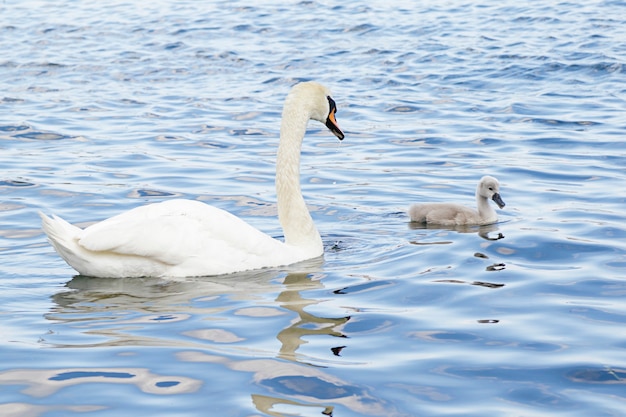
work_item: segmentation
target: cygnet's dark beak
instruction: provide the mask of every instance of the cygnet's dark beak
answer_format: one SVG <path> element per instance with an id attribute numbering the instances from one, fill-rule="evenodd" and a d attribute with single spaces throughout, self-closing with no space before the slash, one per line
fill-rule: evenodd
<path id="1" fill-rule="evenodd" d="M 492 199 L 498 206 L 501 209 L 505 207 L 505 203 L 504 202 L 500 196 L 499 193 L 495 193 L 492 197 Z"/>
<path id="2" fill-rule="evenodd" d="M 330 131 L 341 140 L 343 140 L 345 136 L 339 127 L 335 117 L 336 111 L 336 105 L 334 101 L 331 97 L 328 97 L 330 107 L 330 111 L 325 124 Z"/>

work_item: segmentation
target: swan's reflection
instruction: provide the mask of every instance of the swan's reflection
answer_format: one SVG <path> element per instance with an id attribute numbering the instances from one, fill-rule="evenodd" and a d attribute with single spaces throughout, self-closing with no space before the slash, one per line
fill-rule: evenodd
<path id="1" fill-rule="evenodd" d="M 227 297 L 232 300 L 253 302 L 254 308 L 249 306 L 239 309 L 249 315 L 273 315 L 270 310 L 277 306 L 297 314 L 298 319 L 292 321 L 290 325 L 278 332 L 277 339 L 282 343 L 278 357 L 296 361 L 296 351 L 304 342 L 302 338 L 309 335 L 325 335 L 344 338 L 339 327 L 348 321 L 350 317 L 325 318 L 304 311 L 306 307 L 317 304 L 319 300 L 302 298 L 301 291 L 324 289 L 323 285 L 315 272 L 288 272 L 282 282 L 283 289 L 275 298 L 276 304 L 268 306 L 266 302 L 260 302 L 279 288 L 275 281 L 281 273 L 277 271 L 261 270 L 220 277 L 187 278 L 178 280 L 147 278 L 112 279 L 77 276 L 65 285 L 73 291 L 57 293 L 52 297 L 57 306 L 46 318 L 67 323 L 87 321 L 85 314 L 105 311 L 110 314 L 103 320 L 114 320 L 116 324 L 167 322 L 185 320 L 194 315 L 212 315 L 223 312 L 226 307 L 217 299 Z M 124 341 L 117 340 L 113 343 L 104 342 L 100 345 L 121 345 Z M 139 313 L 139 317 L 126 318 L 128 312 Z M 107 328 L 106 335 L 111 336 L 111 331 Z M 173 306 L 185 306 L 181 310 Z M 71 347 L 62 344 L 56 347 Z M 133 345 L 138 341 L 133 337 Z M 99 332 L 92 330 L 92 334 Z"/>
<path id="2" fill-rule="evenodd" d="M 342 327 L 351 317 L 321 317 L 305 310 L 321 301 L 314 298 L 307 298 L 304 293 L 323 289 L 321 259 L 284 270 L 264 270 L 219 277 L 207 277 L 172 280 L 162 279 L 99 279 L 77 276 L 67 283 L 67 291 L 53 295 L 55 306 L 46 318 L 79 332 L 81 337 L 68 338 L 84 342 L 67 344 L 67 335 L 61 343 L 53 335 L 48 343 L 56 347 L 157 346 L 174 347 L 180 362 L 218 363 L 233 371 L 251 374 L 256 385 L 268 391 L 249 393 L 258 411 L 271 415 L 284 415 L 278 409 L 300 407 L 302 412 L 316 407 L 322 415 L 331 415 L 335 406 L 340 404 L 356 412 L 372 415 L 381 415 L 389 411 L 389 405 L 381 402 L 365 388 L 334 376 L 324 368 L 338 356 L 346 341 Z M 292 317 L 283 328 L 267 326 L 280 342 L 280 348 L 273 352 L 253 346 L 246 334 L 245 320 L 273 320 L 283 315 Z M 318 358 L 298 354 L 298 349 L 312 336 L 325 335 L 342 340 L 327 352 L 330 357 Z M 159 331 L 145 332 L 154 324 L 159 324 Z M 96 337 L 96 343 L 84 343 L 87 338 L 91 342 Z M 242 316 L 242 322 L 235 321 Z"/>
<path id="3" fill-rule="evenodd" d="M 494 236 L 490 236 L 490 233 L 494 233 L 500 230 L 497 223 L 487 225 L 477 226 L 468 225 L 450 226 L 433 225 L 433 224 L 414 222 L 408 222 L 408 227 L 413 230 L 421 230 L 426 229 L 455 231 L 459 233 L 476 233 L 485 240 L 493 241 L 503 239 L 504 235 L 500 232 Z"/>
<path id="4" fill-rule="evenodd" d="M 498 223 L 479 226 L 462 225 L 449 227 L 424 223 L 409 222 L 408 227 L 412 230 L 439 230 L 443 231 L 434 235 L 430 234 L 427 236 L 429 240 L 416 240 L 410 241 L 411 244 L 420 246 L 431 245 L 441 245 L 452 244 L 454 241 L 441 239 L 442 236 L 447 236 L 449 232 L 464 233 L 476 233 L 482 238 L 488 241 L 496 241 L 504 238 L 504 236 L 499 230 Z M 507 266 L 501 262 L 495 262 L 485 267 L 486 271 L 491 272 L 504 270 Z M 501 288 L 505 284 L 479 281 L 468 282 L 475 285 L 491 288 Z M 458 283 L 466 284 L 466 281 L 457 279 L 436 280 L 436 282 Z M 481 252 L 475 252 L 474 257 L 487 260 L 490 257 Z M 480 247 L 489 246 L 491 243 L 482 243 Z M 433 241 L 433 236 L 437 239 Z"/>
<path id="5" fill-rule="evenodd" d="M 278 333 L 277 338 L 281 343 L 281 347 L 279 357 L 291 360 L 296 360 L 295 354 L 300 345 L 305 343 L 302 339 L 303 336 L 314 335 L 321 335 L 325 334 L 335 337 L 346 337 L 341 331 L 340 327 L 347 322 L 350 318 L 349 316 L 336 318 L 322 318 L 309 313 L 304 310 L 307 306 L 319 303 L 315 300 L 302 298 L 300 290 L 307 287 L 319 289 L 324 288 L 319 280 L 311 280 L 306 274 L 300 273 L 293 273 L 287 275 L 283 283 L 287 288 L 280 293 L 276 300 L 284 308 L 293 311 L 298 315 L 299 319 Z M 334 353 L 337 348 L 333 348 L 330 350 Z"/>

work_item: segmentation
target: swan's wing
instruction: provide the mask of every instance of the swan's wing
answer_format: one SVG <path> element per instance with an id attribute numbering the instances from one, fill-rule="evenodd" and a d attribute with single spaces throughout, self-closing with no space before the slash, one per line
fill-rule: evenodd
<path id="1" fill-rule="evenodd" d="M 411 206 L 409 210 L 409 214 L 412 221 L 442 225 L 459 225 L 477 222 L 480 220 L 478 213 L 473 209 L 458 204 L 450 203 L 428 203 L 424 204 L 416 204 Z"/>
<path id="2" fill-rule="evenodd" d="M 150 258 L 171 265 L 175 265 L 194 257 L 202 259 L 222 253 L 229 259 L 236 259 L 239 253 L 249 256 L 262 256 L 282 243 L 266 235 L 235 216 L 225 211 L 197 201 L 189 200 L 170 200 L 165 202 L 139 207 L 90 226 L 84 230 L 79 239 L 79 244 L 86 249 L 95 252 L 110 252 L 121 255 L 130 255 Z"/>

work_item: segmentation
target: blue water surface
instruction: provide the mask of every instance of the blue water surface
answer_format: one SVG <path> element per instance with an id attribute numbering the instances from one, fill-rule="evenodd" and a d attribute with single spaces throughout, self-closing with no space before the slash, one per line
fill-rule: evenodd
<path id="1" fill-rule="evenodd" d="M 233 1 L 88 1 L 7 0 L 0 3 L 0 408 L 1 416 L 461 416 L 624 416 L 626 408 L 626 174 L 626 3 L 619 1 L 560 2 L 466 1 L 425 2 Z M 283 99 L 294 83 L 314 79 L 332 89 L 345 139 L 339 143 L 322 125 L 311 122 L 302 154 L 302 189 L 325 245 L 325 257 L 286 267 L 223 276 L 181 279 L 101 279 L 79 276 L 56 255 L 42 233 L 37 212 L 54 213 L 81 227 L 143 204 L 178 198 L 197 199 L 232 212 L 272 236 L 281 237 L 275 206 L 274 165 Z M 405 211 L 411 203 L 448 200 L 473 206 L 475 185 L 483 174 L 498 177 L 505 206 L 496 225 L 458 230 L 411 225 Z"/>

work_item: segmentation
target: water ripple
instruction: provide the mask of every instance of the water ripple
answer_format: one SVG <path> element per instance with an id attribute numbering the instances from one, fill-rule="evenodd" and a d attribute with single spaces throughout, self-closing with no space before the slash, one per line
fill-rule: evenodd
<path id="1" fill-rule="evenodd" d="M 327 4 L 305 0 L 295 5 L 266 2 L 251 4 L 156 0 L 150 3 L 114 2 L 39 2 L 2 2 L 0 12 L 8 23 L 0 25 L 0 70 L 1 224 L 0 229 L 3 359 L 3 415 L 37 415 L 97 412 L 102 415 L 143 414 L 158 416 L 206 414 L 206 405 L 240 415 L 432 415 L 497 416 L 513 415 L 614 416 L 624 414 L 624 332 L 626 252 L 624 218 L 626 149 L 623 88 L 626 26 L 623 2 L 609 1 L 580 4 L 533 2 L 394 4 L 380 1 Z M 325 257 L 301 264 L 229 276 L 173 280 L 102 280 L 76 276 L 54 252 L 41 233 L 37 211 L 59 214 L 82 227 L 139 205 L 179 197 L 196 199 L 230 211 L 273 236 L 282 237 L 276 213 L 274 166 L 284 96 L 296 81 L 317 80 L 331 87 L 346 140 L 339 143 L 320 125 L 311 121 L 302 154 L 302 189 L 324 243 Z M 476 180 L 486 174 L 499 177 L 508 206 L 498 212 L 501 222 L 486 228 L 440 228 L 409 224 L 406 208 L 419 201 L 448 201 L 473 206 Z"/>

